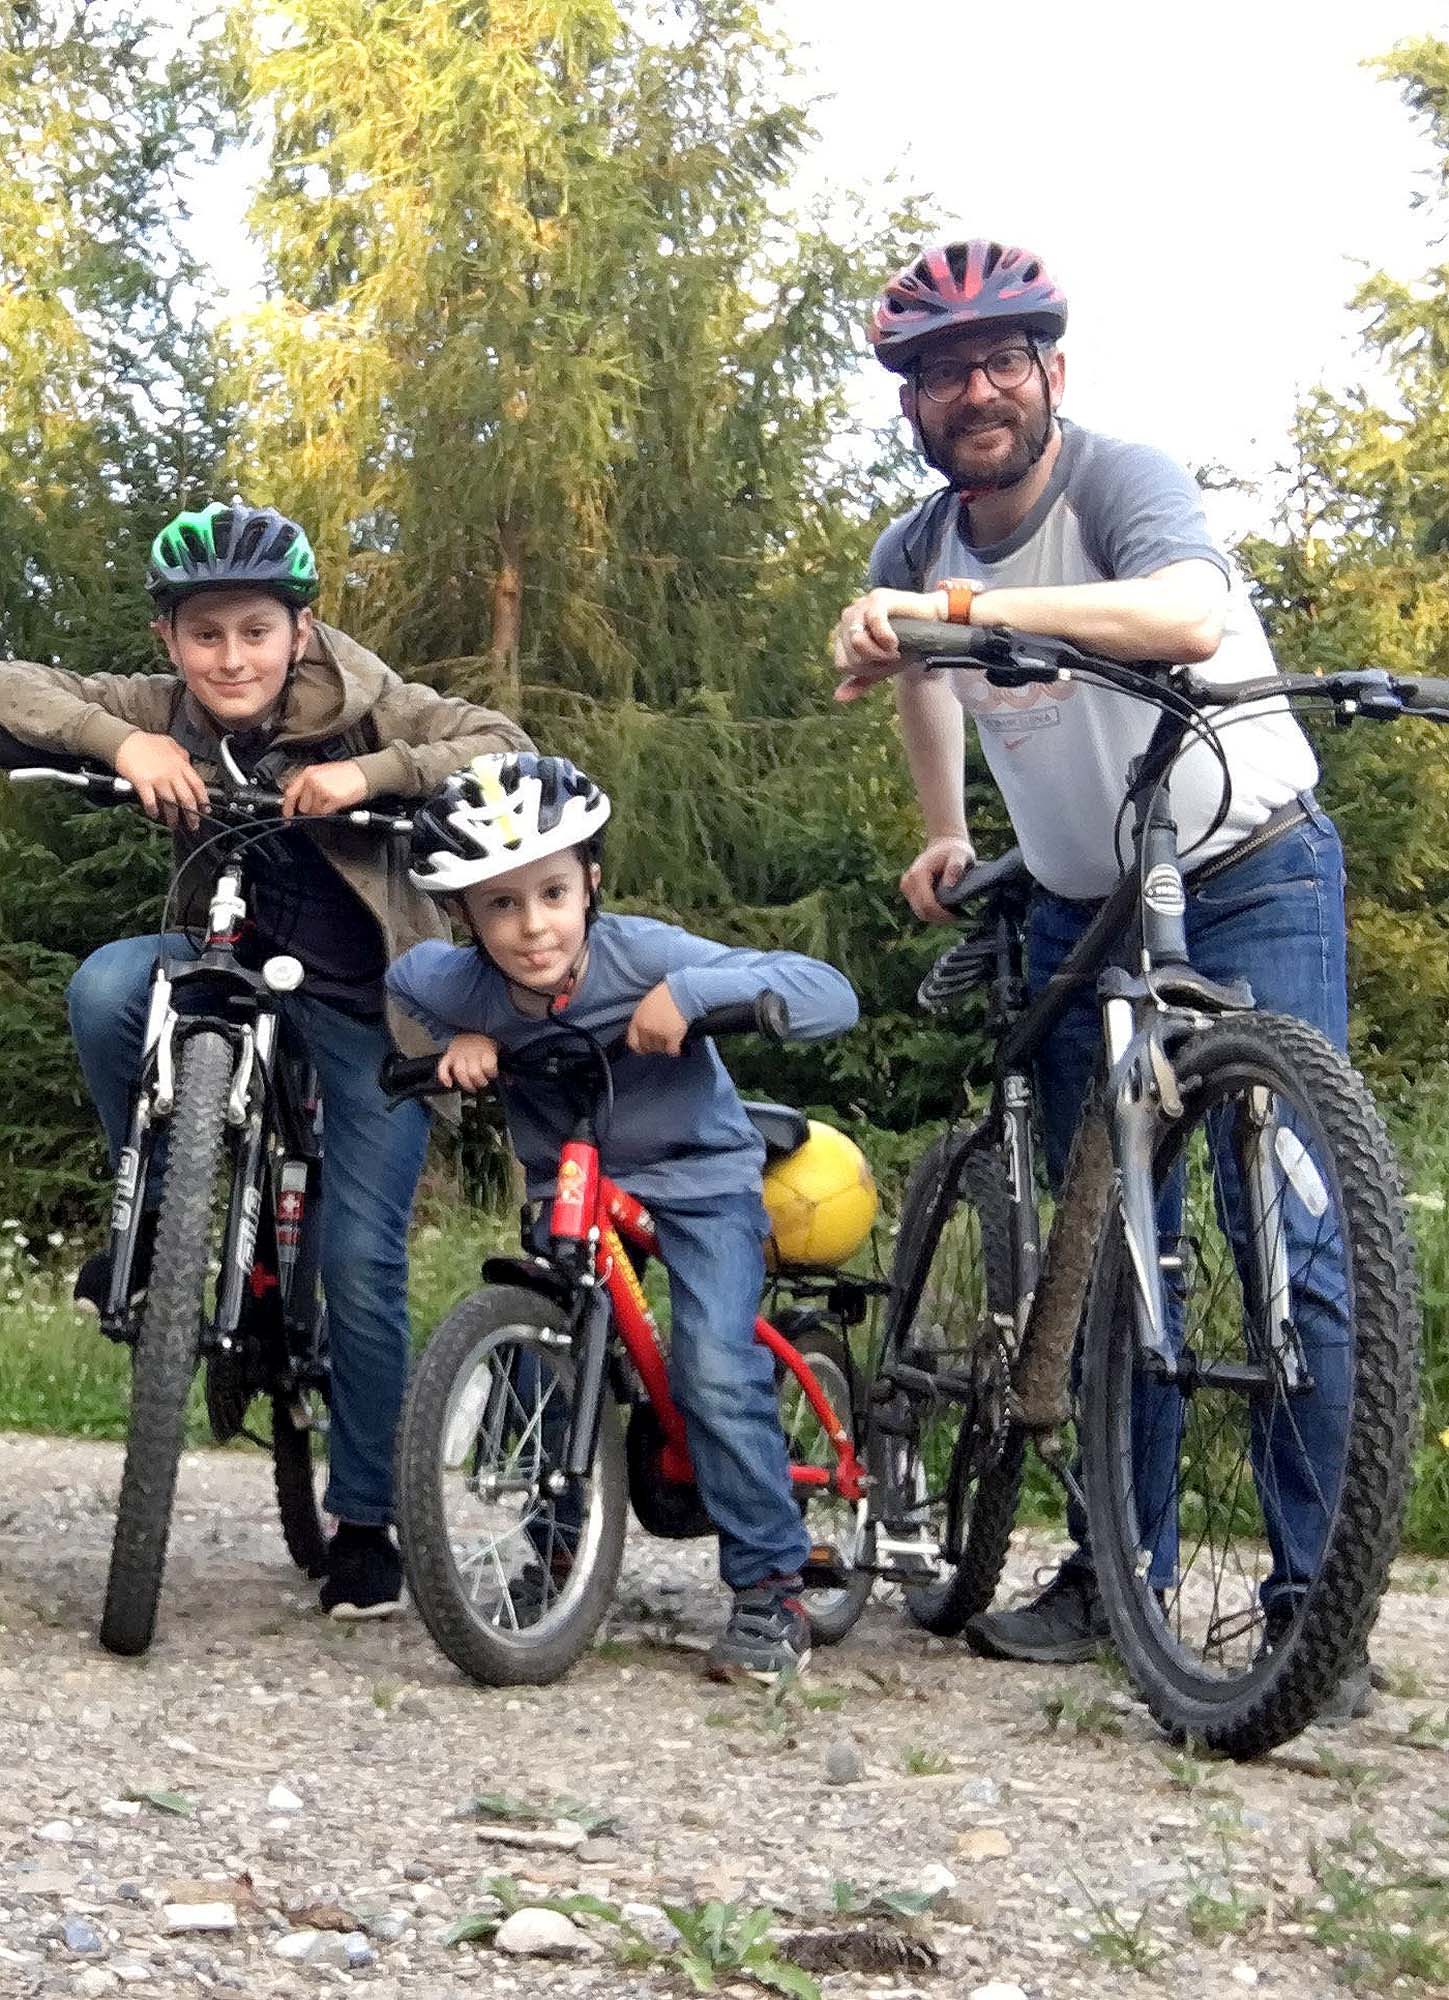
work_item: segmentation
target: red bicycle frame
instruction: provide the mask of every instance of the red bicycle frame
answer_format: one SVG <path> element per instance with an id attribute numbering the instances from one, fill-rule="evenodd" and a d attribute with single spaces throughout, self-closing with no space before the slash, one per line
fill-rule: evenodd
<path id="1" fill-rule="evenodd" d="M 594 1243 L 594 1275 L 608 1293 L 614 1325 L 640 1377 L 664 1434 L 659 1468 L 666 1479 L 683 1484 L 694 1483 L 683 1418 L 671 1394 L 658 1328 L 625 1244 L 657 1257 L 660 1250 L 646 1206 L 600 1173 L 597 1146 L 576 1136 L 562 1146 L 549 1230 L 554 1242 Z M 851 1503 L 864 1498 L 863 1472 L 850 1433 L 841 1423 L 812 1369 L 791 1343 L 761 1316 L 755 1318 L 755 1336 L 795 1378 L 836 1454 L 833 1466 L 790 1465 L 791 1480 L 797 1486 L 827 1488 Z"/>

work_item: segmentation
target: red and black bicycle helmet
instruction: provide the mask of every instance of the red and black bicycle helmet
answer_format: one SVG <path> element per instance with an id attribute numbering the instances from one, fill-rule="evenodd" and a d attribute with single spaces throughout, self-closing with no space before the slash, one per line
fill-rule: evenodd
<path id="1" fill-rule="evenodd" d="M 943 243 L 929 247 L 890 280 L 872 310 L 866 333 L 876 357 L 892 372 L 908 374 L 924 345 L 937 337 L 999 322 L 1019 327 L 1037 339 L 1054 342 L 1065 333 L 1068 303 L 1037 256 L 1027 249 L 982 239 Z"/>

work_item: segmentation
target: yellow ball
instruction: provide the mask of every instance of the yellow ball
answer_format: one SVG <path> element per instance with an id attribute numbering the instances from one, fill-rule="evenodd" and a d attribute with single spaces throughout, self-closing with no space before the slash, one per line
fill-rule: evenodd
<path id="1" fill-rule="evenodd" d="M 877 1213 L 878 1197 L 870 1167 L 859 1147 L 839 1130 L 811 1120 L 806 1141 L 792 1153 L 771 1165 L 763 1178 L 763 1198 L 773 1226 L 767 1250 L 772 1263 L 832 1268 L 846 1261 L 866 1239 Z"/>

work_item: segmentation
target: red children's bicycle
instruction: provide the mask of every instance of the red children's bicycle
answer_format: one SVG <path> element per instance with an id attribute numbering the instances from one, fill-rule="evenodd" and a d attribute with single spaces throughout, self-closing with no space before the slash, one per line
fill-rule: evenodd
<path id="1" fill-rule="evenodd" d="M 487 1258 L 483 1285 L 444 1318 L 415 1367 L 399 1433 L 397 1487 L 398 1527 L 410 1590 L 431 1636 L 462 1670 L 487 1685 L 551 1682 L 565 1673 L 588 1646 L 614 1595 L 630 1506 L 647 1532 L 673 1539 L 711 1534 L 693 1479 L 683 1420 L 670 1392 L 666 1359 L 639 1273 L 657 1247 L 647 1209 L 600 1171 L 596 1118 L 611 1089 L 610 1050 L 560 1019 L 561 1040 L 500 1062 L 500 1082 L 542 1082 L 573 1094 L 578 1119 L 561 1149 L 544 1248 L 532 1251 L 527 1210 L 523 1256 Z M 756 1336 L 775 1356 L 793 1485 L 816 1542 L 802 1595 L 817 1643 L 838 1642 L 859 1618 L 872 1583 L 851 1566 L 864 1524 L 865 1478 L 858 1456 L 857 1375 L 846 1336 L 884 1286 L 846 1273 L 781 1269 L 769 1281 L 767 1302 L 776 1320 L 756 1319 Z M 778 995 L 715 1011 L 692 1024 L 690 1039 L 756 1032 L 779 1037 L 786 1017 Z M 806 1120 L 785 1106 L 745 1105 L 772 1159 L 805 1143 Z M 433 1059 L 393 1059 L 383 1068 L 384 1087 L 395 1097 L 437 1090 Z"/>

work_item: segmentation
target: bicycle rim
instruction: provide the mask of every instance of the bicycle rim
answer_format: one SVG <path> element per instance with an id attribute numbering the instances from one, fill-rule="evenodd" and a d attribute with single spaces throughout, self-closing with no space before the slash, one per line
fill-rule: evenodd
<path id="1" fill-rule="evenodd" d="M 897 1315 L 909 1309 L 908 1287 L 917 1294 L 906 1324 L 897 1326 L 893 1352 L 906 1365 L 957 1385 L 950 1391 L 911 1390 L 880 1411 L 872 1433 L 871 1470 L 882 1486 L 884 1524 L 893 1563 L 907 1572 L 906 1604 L 914 1620 L 939 1633 L 954 1633 L 989 1603 L 1005 1559 L 1021 1476 L 1021 1441 L 1006 1424 L 1006 1391 L 1012 1344 L 1002 1325 L 1012 1294 L 1006 1198 L 986 1150 L 973 1138 L 947 1133 L 920 1160 L 907 1190 L 897 1251 Z"/>
<path id="2" fill-rule="evenodd" d="M 864 1507 L 826 1488 L 796 1485 L 795 1492 L 813 1542 L 827 1544 L 852 1570 L 864 1551 Z M 791 1465 L 833 1470 L 839 1461 L 834 1442 L 793 1374 L 786 1370 L 781 1374 L 779 1396 L 781 1421 Z M 850 1437 L 855 1435 L 851 1371 L 843 1339 L 827 1329 L 809 1328 L 793 1334 L 794 1345 L 817 1379 L 842 1427 Z M 871 1591 L 871 1577 L 858 1575 L 842 1588 L 806 1590 L 802 1598 L 815 1637 L 823 1644 L 837 1643 L 857 1620 Z"/>

